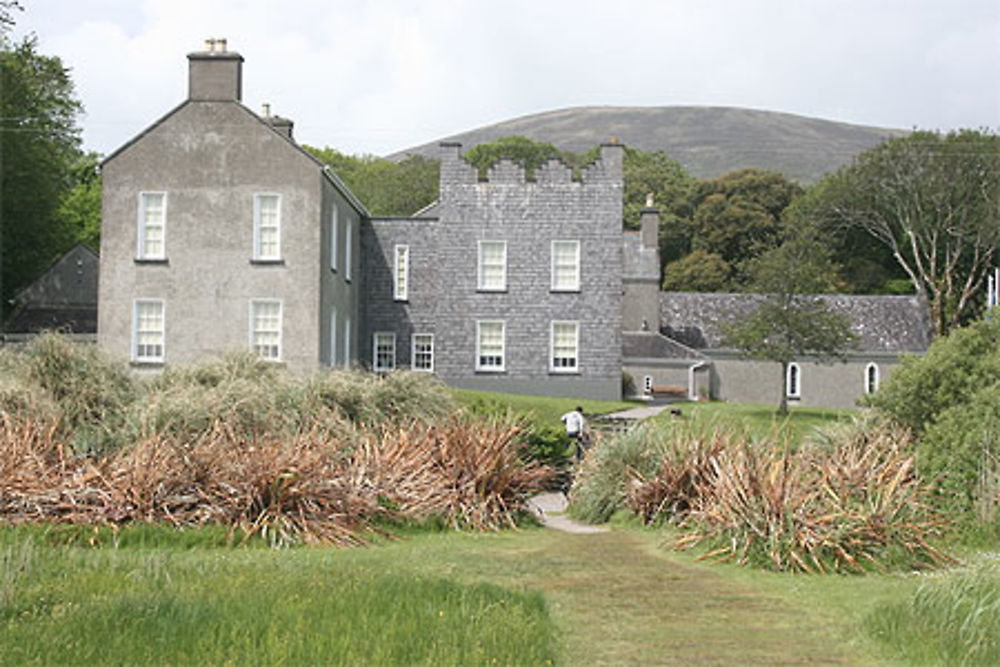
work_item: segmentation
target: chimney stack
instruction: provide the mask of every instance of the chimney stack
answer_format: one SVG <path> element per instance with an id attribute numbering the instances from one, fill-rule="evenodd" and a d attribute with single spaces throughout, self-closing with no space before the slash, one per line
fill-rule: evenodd
<path id="1" fill-rule="evenodd" d="M 643 248 L 653 249 L 658 248 L 659 218 L 659 209 L 655 207 L 652 194 L 648 194 L 645 207 L 641 210 L 640 217 L 640 228 L 641 244 Z"/>
<path id="2" fill-rule="evenodd" d="M 189 54 L 189 99 L 193 101 L 242 101 L 242 64 L 244 60 L 241 55 L 235 52 L 228 52 L 226 38 L 209 38 L 205 40 L 205 50 Z"/>

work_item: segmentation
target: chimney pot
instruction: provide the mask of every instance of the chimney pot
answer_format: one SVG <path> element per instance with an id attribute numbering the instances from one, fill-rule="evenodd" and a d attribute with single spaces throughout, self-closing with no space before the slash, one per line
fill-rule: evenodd
<path id="1" fill-rule="evenodd" d="M 262 114 L 265 118 L 269 118 L 271 115 L 271 109 L 269 103 L 262 103 Z"/>
<path id="2" fill-rule="evenodd" d="M 215 42 L 214 38 L 206 38 L 205 41 L 205 52 L 214 52 L 215 48 Z"/>
<path id="3" fill-rule="evenodd" d="M 216 41 L 220 53 L 227 53 L 227 38 L 217 38 Z"/>

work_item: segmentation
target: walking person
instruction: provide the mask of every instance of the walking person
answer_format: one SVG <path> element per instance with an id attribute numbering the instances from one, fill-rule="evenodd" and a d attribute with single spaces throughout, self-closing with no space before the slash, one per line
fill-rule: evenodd
<path id="1" fill-rule="evenodd" d="M 582 407 L 578 406 L 573 410 L 566 413 L 561 417 L 561 421 L 565 424 L 566 432 L 569 441 L 574 447 L 574 457 L 577 462 L 582 460 L 585 448 L 587 444 L 587 424 L 583 415 L 583 411 Z"/>

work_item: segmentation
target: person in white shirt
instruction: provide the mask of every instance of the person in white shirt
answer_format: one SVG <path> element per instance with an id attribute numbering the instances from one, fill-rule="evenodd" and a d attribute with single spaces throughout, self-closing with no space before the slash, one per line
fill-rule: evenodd
<path id="1" fill-rule="evenodd" d="M 582 407 L 577 406 L 574 410 L 566 413 L 560 419 L 565 425 L 567 435 L 570 441 L 575 447 L 574 455 L 577 461 L 582 460 L 586 443 L 587 424 L 582 411 Z"/>

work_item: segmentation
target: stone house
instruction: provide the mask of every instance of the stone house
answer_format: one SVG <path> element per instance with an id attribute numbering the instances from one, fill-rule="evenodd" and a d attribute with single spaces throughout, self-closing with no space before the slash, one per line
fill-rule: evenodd
<path id="1" fill-rule="evenodd" d="M 189 98 L 108 157 L 102 163 L 103 190 L 98 343 L 111 354 L 128 358 L 136 368 L 156 369 L 167 363 L 190 363 L 233 349 L 252 349 L 263 358 L 301 371 L 324 365 L 349 365 L 357 359 L 361 270 L 361 222 L 369 217 L 364 207 L 331 170 L 292 141 L 292 122 L 276 116 L 255 114 L 241 103 L 243 58 L 212 39 L 203 52 L 189 54 Z"/>
<path id="2" fill-rule="evenodd" d="M 533 180 L 509 160 L 499 163 L 484 181 L 461 159 L 458 145 L 442 146 L 441 198 L 433 210 L 411 218 L 373 218 L 334 173 L 292 141 L 292 122 L 268 114 L 256 115 L 241 103 L 243 57 L 210 40 L 204 51 L 189 54 L 189 98 L 103 161 L 103 207 L 98 340 L 102 348 L 144 370 L 195 361 L 235 349 L 249 349 L 296 372 L 354 364 L 383 372 L 401 368 L 432 372 L 453 385 L 486 389 L 610 398 L 620 396 L 622 146 L 610 143 L 578 180 L 556 160 L 541 169 Z"/>
<path id="3" fill-rule="evenodd" d="M 843 361 L 824 363 L 808 356 L 792 363 L 783 379 L 778 363 L 747 360 L 736 350 L 725 347 L 720 325 L 750 313 L 761 299 L 760 295 L 736 294 L 662 292 L 649 286 L 659 278 L 659 261 L 655 232 L 656 209 L 648 208 L 643 213 L 643 230 L 625 241 L 625 279 L 641 297 L 626 300 L 625 325 L 638 323 L 623 333 L 623 368 L 631 375 L 640 393 L 666 393 L 694 399 L 705 397 L 743 403 L 778 404 L 784 391 L 791 405 L 831 408 L 853 408 L 860 397 L 874 391 L 899 363 L 902 355 L 923 353 L 931 342 L 932 328 L 926 302 L 915 296 L 823 295 L 830 309 L 846 315 L 857 338 L 856 348 L 847 351 Z"/>
<path id="4" fill-rule="evenodd" d="M 243 348 L 301 374 L 327 367 L 365 367 L 381 373 L 403 368 L 432 373 L 453 386 L 498 391 L 611 399 L 620 397 L 623 368 L 649 387 L 682 384 L 691 395 L 706 393 L 735 400 L 770 401 L 756 375 L 766 370 L 731 358 L 711 344 L 712 327 L 693 323 L 677 297 L 659 292 L 658 214 L 651 201 L 643 212 L 640 232 L 622 232 L 624 147 L 614 142 L 602 145 L 599 158 L 576 177 L 568 167 L 554 159 L 530 176 L 510 160 L 501 160 L 483 177 L 461 158 L 459 144 L 442 144 L 439 201 L 409 218 L 373 217 L 335 174 L 292 140 L 293 123 L 266 110 L 259 116 L 241 103 L 243 57 L 226 49 L 225 40 L 209 40 L 204 51 L 189 54 L 189 97 L 107 158 L 102 165 L 103 199 L 97 340 L 103 349 L 145 371 L 200 360 Z M 814 378 L 801 369 L 802 403 L 840 405 L 856 397 L 855 382 L 841 392 L 813 393 Z M 901 348 L 896 340 L 886 343 L 884 368 Z M 676 334 L 699 326 L 706 344 Z"/>
<path id="5" fill-rule="evenodd" d="M 4 331 L 13 334 L 32 334 L 47 330 L 51 330 L 71 334 L 94 334 L 97 329 L 97 296 L 99 261 L 97 253 L 81 242 L 64 254 L 30 284 L 17 293 L 13 299 L 12 310 L 5 324 Z"/>

